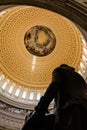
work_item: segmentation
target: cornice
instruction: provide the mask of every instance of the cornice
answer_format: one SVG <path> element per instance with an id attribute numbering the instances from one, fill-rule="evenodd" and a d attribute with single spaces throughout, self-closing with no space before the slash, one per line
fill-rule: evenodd
<path id="1" fill-rule="evenodd" d="M 0 94 L 0 97 L 1 101 L 2 101 L 13 106 L 19 108 L 24 109 L 28 110 L 26 109 L 33 110 L 35 105 L 37 104 L 35 103 L 36 104 L 32 103 L 29 103 L 29 105 L 28 105 L 28 101 L 26 104 L 24 99 L 23 102 L 19 102 L 15 101 L 8 97 L 7 99 L 5 96 L 4 96 Z"/>

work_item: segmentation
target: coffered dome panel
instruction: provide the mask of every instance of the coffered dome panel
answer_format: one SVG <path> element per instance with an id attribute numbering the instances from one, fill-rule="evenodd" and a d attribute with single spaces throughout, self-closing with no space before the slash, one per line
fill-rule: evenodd
<path id="1" fill-rule="evenodd" d="M 0 62 L 1 60 L 0 66 L 3 72 L 9 77 L 13 80 L 23 85 L 29 86 L 32 87 L 47 87 L 51 79 L 51 74 L 54 68 L 61 64 L 61 63 L 65 63 L 69 65 L 74 66 L 78 71 L 78 68 L 80 61 L 82 53 L 82 41 L 80 35 L 80 33 L 71 21 L 70 21 L 64 17 L 58 14 L 45 9 L 40 8 L 31 6 L 18 6 L 9 10 L 3 17 L 0 22 Z M 42 48 L 43 46 L 45 52 L 49 47 L 50 49 L 46 51 L 48 51 L 53 48 L 52 47 L 54 43 L 52 42 L 55 41 L 55 44 L 52 51 L 51 50 L 49 54 L 41 56 L 39 55 L 34 55 L 37 53 L 31 53 L 26 49 L 25 42 L 25 36 L 26 32 L 32 28 L 37 26 L 38 27 L 42 27 L 42 31 L 41 29 L 38 30 L 37 27 L 35 31 L 30 31 L 30 33 L 28 33 L 28 37 L 29 37 L 31 42 L 27 42 L 29 47 L 30 45 L 32 50 L 32 48 L 37 50 L 34 50 L 34 52 L 40 51 L 38 52 L 42 53 L 43 52 Z M 48 35 L 45 28 L 44 30 L 44 26 L 45 27 L 52 31 L 55 40 L 49 40 L 53 37 L 48 31 Z"/>

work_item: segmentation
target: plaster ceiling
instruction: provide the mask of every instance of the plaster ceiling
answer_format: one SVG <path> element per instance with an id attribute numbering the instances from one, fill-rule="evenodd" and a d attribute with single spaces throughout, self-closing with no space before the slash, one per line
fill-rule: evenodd
<path id="1" fill-rule="evenodd" d="M 30 6 L 17 6 L 10 9 L 1 17 L 0 22 L 0 65 L 1 71 L 3 71 L 6 75 L 8 77 L 12 80 L 27 87 L 37 87 L 35 88 L 41 87 L 46 88 L 50 82 L 51 80 L 51 74 L 54 68 L 58 66 L 62 63 L 65 63 L 74 67 L 78 70 L 80 61 L 81 60 L 82 50 L 82 37 L 79 31 L 76 27 L 71 21 L 60 15 L 51 11 L 44 9 L 36 7 Z M 29 53 L 25 46 L 24 42 L 24 38 L 27 31 L 33 27 L 35 26 L 44 26 L 50 29 L 53 33 L 55 35 L 56 43 L 55 47 L 51 53 L 47 55 L 42 57 Z M 40 39 L 44 37 L 40 36 Z"/>

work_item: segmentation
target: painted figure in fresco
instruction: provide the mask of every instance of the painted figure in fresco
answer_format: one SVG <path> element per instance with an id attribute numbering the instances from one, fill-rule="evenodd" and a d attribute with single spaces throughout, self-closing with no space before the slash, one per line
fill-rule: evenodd
<path id="1" fill-rule="evenodd" d="M 65 64 L 63 64 L 61 65 L 55 69 L 54 70 L 52 74 L 52 81 L 49 85 L 44 95 L 45 96 L 42 96 L 39 102 L 35 108 L 35 112 L 32 114 L 31 115 L 25 124 L 23 130 L 28 130 L 24 128 L 28 128 L 30 124 L 29 124 L 29 120 L 30 121 L 34 123 L 30 123 L 34 125 L 39 129 L 39 128 L 43 130 L 48 130 L 46 129 L 53 130 L 86 130 L 87 128 L 87 94 L 86 96 L 87 89 L 87 85 L 85 81 L 81 75 L 76 72 L 74 68 Z M 53 115 L 48 116 L 48 118 L 47 119 L 46 113 L 48 113 L 48 109 L 49 105 L 54 98 L 55 106 Z M 43 127 L 46 126 L 47 124 L 47 127 Z"/>

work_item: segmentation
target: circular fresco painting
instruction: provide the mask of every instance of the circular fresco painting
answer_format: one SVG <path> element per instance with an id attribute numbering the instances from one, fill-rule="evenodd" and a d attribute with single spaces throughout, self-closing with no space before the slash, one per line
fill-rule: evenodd
<path id="1" fill-rule="evenodd" d="M 36 25 L 38 26 L 35 26 L 29 29 L 26 33 L 24 38 L 24 42 L 25 46 L 28 51 L 29 52 L 34 55 L 39 56 L 45 56 L 49 54 L 54 50 L 56 43 L 56 39 L 54 34 L 48 27 L 40 25 Z"/>

